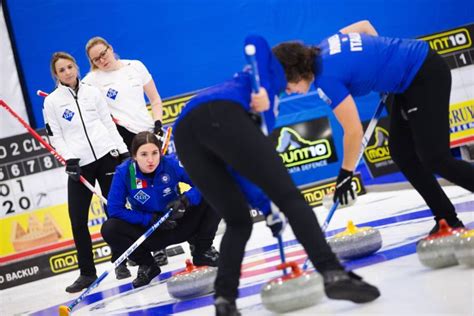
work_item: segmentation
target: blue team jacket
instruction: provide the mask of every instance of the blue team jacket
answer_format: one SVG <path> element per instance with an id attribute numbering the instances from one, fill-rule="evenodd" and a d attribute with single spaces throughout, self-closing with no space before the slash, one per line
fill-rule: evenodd
<path id="1" fill-rule="evenodd" d="M 128 160 L 117 167 L 108 196 L 108 216 L 118 218 L 133 224 L 139 224 L 143 226 L 149 226 L 153 212 L 167 212 L 166 205 L 170 202 L 177 199 L 179 190 L 178 185 L 179 182 L 187 183 L 191 186 L 190 190 L 184 193 L 192 206 L 200 203 L 201 199 L 201 194 L 193 185 L 185 171 L 180 165 L 175 156 L 162 156 L 160 163 L 155 171 L 154 177 L 150 178 L 144 175 L 133 160 Z M 127 200 L 132 209 L 126 208 Z M 135 170 L 135 176 L 132 175 Z"/>
<path id="2" fill-rule="evenodd" d="M 270 109 L 263 113 L 268 131 L 270 133 L 274 126 L 277 109 L 275 103 L 279 94 L 285 90 L 287 83 L 283 67 L 272 52 L 270 47 L 267 42 L 263 37 L 256 35 L 251 35 L 246 37 L 244 43 L 244 47 L 248 44 L 253 44 L 256 48 L 256 57 L 260 80 L 261 85 L 267 90 L 270 102 Z M 199 93 L 190 100 L 184 108 L 175 123 L 175 128 L 183 118 L 194 109 L 202 104 L 218 100 L 226 100 L 233 101 L 241 105 L 246 111 L 250 111 L 250 97 L 252 92 L 251 77 L 247 69 L 235 74 L 233 78 L 204 90 Z M 238 184 L 247 201 L 251 207 L 260 211 L 265 215 L 270 214 L 270 201 L 266 195 L 255 185 L 245 178 L 240 175 L 229 167 L 228 169 Z"/>
<path id="3" fill-rule="evenodd" d="M 340 104 L 348 95 L 357 96 L 365 95 L 372 91 L 378 92 L 401 93 L 408 88 L 426 58 L 429 48 L 427 43 L 421 40 L 390 38 L 356 33 L 344 34 L 338 33 L 324 40 L 318 45 L 322 53 L 316 57 L 315 66 L 319 68 L 314 70 L 316 77 L 314 84 L 321 98 L 333 108 Z"/>

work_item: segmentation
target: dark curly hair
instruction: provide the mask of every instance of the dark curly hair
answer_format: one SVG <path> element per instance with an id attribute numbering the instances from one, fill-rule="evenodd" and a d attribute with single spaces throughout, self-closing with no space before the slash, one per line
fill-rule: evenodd
<path id="1" fill-rule="evenodd" d="M 271 49 L 272 51 L 283 66 L 287 81 L 293 83 L 298 82 L 303 79 L 309 81 L 313 79 L 315 74 L 314 71 L 315 61 L 315 57 L 320 54 L 320 49 L 316 46 L 307 46 L 298 41 L 282 42 Z"/>

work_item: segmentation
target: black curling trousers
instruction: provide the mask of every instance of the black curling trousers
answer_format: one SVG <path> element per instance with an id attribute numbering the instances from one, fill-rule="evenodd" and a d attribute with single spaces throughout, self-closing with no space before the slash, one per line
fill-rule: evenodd
<path id="1" fill-rule="evenodd" d="M 315 215 L 293 182 L 270 140 L 264 136 L 242 107 L 238 104 L 228 101 L 215 101 L 203 104 L 189 112 L 178 124 L 174 132 L 176 148 L 180 159 L 190 177 L 205 198 L 226 222 L 226 230 L 221 243 L 218 273 L 215 284 L 215 295 L 225 297 L 232 300 L 237 297 L 241 266 L 246 244 L 251 234 L 253 224 L 246 199 L 226 167 L 228 165 L 261 188 L 286 216 L 298 240 L 302 244 L 315 267 L 320 271 L 343 269 L 327 243 Z"/>
<path id="2" fill-rule="evenodd" d="M 392 158 L 405 176 L 423 198 L 432 211 L 436 220 L 446 218 L 449 222 L 456 219 L 456 213 L 454 207 L 435 178 L 435 173 L 457 185 L 474 193 L 474 166 L 464 161 L 455 159 L 450 152 L 449 141 L 450 136 L 449 115 L 449 106 L 451 86 L 451 73 L 449 68 L 441 57 L 435 52 L 430 50 L 426 59 L 410 86 L 403 94 L 396 94 L 390 120 L 390 140 L 389 145 Z"/>
<path id="3" fill-rule="evenodd" d="M 166 230 L 158 228 L 128 257 L 140 265 L 152 265 L 154 261 L 151 252 L 166 248 L 167 246 L 180 243 L 192 238 L 195 240 L 195 253 L 200 253 L 207 250 L 211 247 L 221 218 L 214 212 L 206 201 L 202 199 L 200 204 L 195 206 L 190 206 L 186 211 L 183 217 L 177 220 L 177 228 L 170 230 Z M 102 226 L 101 232 L 104 239 L 110 246 L 113 252 L 112 261 L 115 261 L 121 255 L 142 235 L 150 228 L 133 224 L 117 218 L 109 218 Z"/>
<path id="4" fill-rule="evenodd" d="M 91 236 L 88 227 L 88 220 L 89 208 L 92 197 L 92 192 L 83 184 L 79 181 L 75 181 L 70 178 L 68 180 L 68 208 L 72 231 L 75 244 L 77 251 L 78 263 L 81 275 L 92 276 L 96 276 L 96 270 L 93 257 Z M 102 195 L 107 197 L 118 160 L 107 154 L 101 158 L 87 165 L 81 167 L 81 174 L 87 181 L 93 185 L 96 179 L 100 186 Z"/>

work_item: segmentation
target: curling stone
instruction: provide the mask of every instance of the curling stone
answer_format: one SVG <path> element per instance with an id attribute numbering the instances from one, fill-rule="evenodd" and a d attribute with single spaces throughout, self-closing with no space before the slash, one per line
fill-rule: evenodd
<path id="1" fill-rule="evenodd" d="M 277 269 L 281 270 L 291 266 L 291 271 L 286 275 L 273 279 L 264 285 L 261 291 L 261 299 L 263 304 L 267 309 L 276 313 L 284 313 L 312 306 L 319 302 L 324 295 L 323 280 L 319 274 L 315 273 L 303 272 L 298 266 L 297 262 L 286 262 L 277 266 Z"/>
<path id="2" fill-rule="evenodd" d="M 438 232 L 423 239 L 418 242 L 416 249 L 420 262 L 425 266 L 432 268 L 439 268 L 446 267 L 458 264 L 454 251 L 455 246 L 459 241 L 459 237 L 466 229 L 452 229 L 443 218 L 439 222 L 439 228 Z"/>
<path id="3" fill-rule="evenodd" d="M 328 210 L 330 210 L 332 207 L 334 203 L 333 201 L 334 195 L 332 192 L 331 194 L 327 194 L 323 196 L 322 203 L 323 207 Z M 350 196 L 348 200 L 349 200 L 348 204 L 345 205 L 339 204 L 338 209 L 346 208 L 355 204 L 357 200 L 357 193 L 353 193 L 355 194 L 355 199 L 352 199 Z"/>
<path id="4" fill-rule="evenodd" d="M 214 288 L 214 282 L 217 275 L 217 268 L 206 266 L 197 267 L 192 264 L 190 259 L 186 259 L 186 269 L 175 274 L 167 282 L 168 293 L 174 298 L 181 299 L 203 295 L 213 292 Z"/>
<path id="5" fill-rule="evenodd" d="M 379 230 L 371 227 L 358 227 L 354 225 L 352 221 L 348 221 L 346 230 L 333 236 L 328 238 L 328 242 L 334 253 L 341 259 L 352 259 L 367 256 L 374 253 L 382 247 L 382 238 Z"/>
<path id="6" fill-rule="evenodd" d="M 455 246 L 455 256 L 458 262 L 463 265 L 474 267 L 474 229 L 466 232 L 460 235 L 459 241 Z"/>

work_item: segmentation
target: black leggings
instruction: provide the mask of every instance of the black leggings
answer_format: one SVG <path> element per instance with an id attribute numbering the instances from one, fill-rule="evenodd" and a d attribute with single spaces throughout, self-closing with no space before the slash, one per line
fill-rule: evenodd
<path id="1" fill-rule="evenodd" d="M 450 70 L 442 58 L 435 52 L 430 50 L 428 56 L 408 89 L 402 94 L 395 95 L 394 103 L 390 121 L 390 150 L 392 158 L 409 181 L 420 194 L 431 209 L 437 221 L 441 218 L 456 219 L 456 213 L 454 207 L 436 180 L 434 174 L 438 174 L 449 181 L 474 193 L 474 167 L 467 162 L 455 159 L 451 154 L 449 144 L 450 131 L 449 126 L 449 106 L 451 86 L 451 74 Z"/>
<path id="2" fill-rule="evenodd" d="M 264 136 L 245 111 L 239 104 L 228 101 L 216 101 L 200 105 L 185 116 L 175 129 L 175 143 L 180 160 L 194 183 L 209 203 L 225 220 L 227 227 L 221 243 L 218 273 L 215 285 L 215 295 L 233 299 L 237 297 L 241 265 L 246 245 L 252 230 L 252 222 L 247 201 L 228 170 L 227 165 L 260 187 L 287 217 L 298 241 L 302 244 L 313 264 L 320 272 L 335 269 L 343 269 L 327 243 L 313 211 L 294 184 L 270 140 Z"/>
<path id="3" fill-rule="evenodd" d="M 121 136 L 129 151 L 130 153 L 131 149 L 131 146 L 133 139 L 136 135 L 136 134 L 131 132 L 123 126 L 116 124 L 117 130 Z"/>
<path id="4" fill-rule="evenodd" d="M 140 265 L 151 265 L 154 261 L 151 252 L 166 248 L 167 246 L 180 243 L 192 238 L 195 246 L 195 253 L 200 253 L 207 250 L 211 247 L 219 224 L 220 218 L 203 199 L 198 206 L 189 207 L 185 214 L 181 219 L 177 220 L 178 226 L 172 230 L 163 230 L 158 228 L 128 257 Z M 131 224 L 118 218 L 109 218 L 102 226 L 101 232 L 104 239 L 111 247 L 113 254 L 112 261 L 114 261 L 132 245 L 143 234 L 149 229 L 140 225 Z"/>
<path id="5" fill-rule="evenodd" d="M 81 275 L 93 276 L 96 275 L 96 271 L 93 259 L 91 236 L 88 227 L 88 220 L 89 208 L 92 197 L 92 192 L 88 189 L 81 182 L 72 180 L 70 177 L 68 180 L 68 206 L 69 216 L 71 224 L 73 236 L 77 251 L 78 263 Z M 107 197 L 118 160 L 107 154 L 96 161 L 87 165 L 81 167 L 81 175 L 94 186 L 96 179 L 100 186 L 102 195 Z"/>

